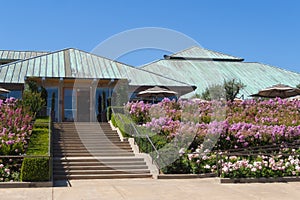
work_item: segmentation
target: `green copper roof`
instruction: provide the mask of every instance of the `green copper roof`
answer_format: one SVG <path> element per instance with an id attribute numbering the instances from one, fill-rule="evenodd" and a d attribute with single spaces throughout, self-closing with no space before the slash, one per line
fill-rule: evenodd
<path id="1" fill-rule="evenodd" d="M 224 80 L 234 79 L 239 80 L 246 85 L 245 89 L 239 93 L 244 95 L 246 99 L 250 95 L 256 93 L 261 89 L 280 83 L 295 86 L 300 83 L 300 74 L 268 65 L 258 63 L 238 62 L 212 61 L 190 60 L 161 60 L 145 66 L 142 68 L 149 71 L 158 72 L 167 77 L 176 79 L 197 86 L 196 93 L 201 94 L 208 86 L 215 84 L 221 84 Z"/>
<path id="2" fill-rule="evenodd" d="M 185 87 L 190 85 L 182 82 L 163 77 L 164 76 L 156 75 L 155 73 L 136 68 L 89 53 L 79 50 L 70 48 L 27 59 L 0 66 L 0 83 L 24 83 L 25 77 L 58 78 L 85 78 L 108 79 L 129 79 L 131 85 L 149 86 L 153 85 L 168 86 L 181 86 Z"/>
<path id="3" fill-rule="evenodd" d="M 49 53 L 50 52 L 33 51 L 20 51 L 4 50 L 0 50 L 0 60 L 21 60 L 30 58 L 42 55 Z"/>
<path id="4" fill-rule="evenodd" d="M 165 56 L 166 59 L 176 59 L 195 60 L 210 60 L 229 61 L 242 61 L 245 59 L 237 57 L 236 57 L 222 53 L 206 49 L 196 46 L 189 48 L 174 54 L 169 56 Z"/>

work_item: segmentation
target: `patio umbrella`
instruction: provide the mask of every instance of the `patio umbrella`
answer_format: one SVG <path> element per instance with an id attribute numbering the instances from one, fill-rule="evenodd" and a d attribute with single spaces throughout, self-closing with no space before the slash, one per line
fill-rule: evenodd
<path id="1" fill-rule="evenodd" d="M 276 84 L 278 85 L 274 85 L 265 89 L 261 90 L 256 94 L 250 95 L 253 97 L 259 97 L 274 98 L 278 97 L 283 98 L 287 98 L 295 96 L 300 95 L 300 89 L 291 87 L 291 86 L 280 84 Z"/>
<path id="2" fill-rule="evenodd" d="M 3 93 L 9 93 L 10 91 L 6 89 L 0 87 L 0 94 Z"/>
<path id="3" fill-rule="evenodd" d="M 153 98 L 153 102 L 154 102 L 154 98 L 161 97 L 167 97 L 176 96 L 177 94 L 177 92 L 160 87 L 156 86 L 140 92 L 139 92 L 137 96 L 140 97 L 146 97 L 150 98 L 151 97 Z"/>

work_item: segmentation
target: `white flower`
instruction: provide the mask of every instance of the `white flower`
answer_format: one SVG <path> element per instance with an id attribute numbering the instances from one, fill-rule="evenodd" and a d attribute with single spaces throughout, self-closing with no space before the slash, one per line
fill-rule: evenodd
<path id="1" fill-rule="evenodd" d="M 210 169 L 211 168 L 210 165 L 208 165 L 208 164 L 203 167 L 206 169 Z"/>
<path id="2" fill-rule="evenodd" d="M 179 154 L 184 154 L 185 153 L 185 149 L 183 148 L 182 147 L 179 151 Z"/>
<path id="3" fill-rule="evenodd" d="M 229 159 L 232 160 L 236 160 L 237 158 L 237 156 L 230 156 Z"/>
<path id="4" fill-rule="evenodd" d="M 222 169 L 223 172 L 228 173 L 228 169 L 229 170 L 227 166 L 224 166 Z"/>
<path id="5" fill-rule="evenodd" d="M 203 160 L 207 160 L 208 158 L 205 154 L 202 158 Z"/>
<path id="6" fill-rule="evenodd" d="M 251 170 L 252 172 L 256 172 L 258 170 L 256 168 L 252 168 Z"/>

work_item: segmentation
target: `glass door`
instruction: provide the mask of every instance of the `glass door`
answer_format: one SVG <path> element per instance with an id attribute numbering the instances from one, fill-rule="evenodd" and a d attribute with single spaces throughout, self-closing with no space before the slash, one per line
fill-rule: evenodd
<path id="1" fill-rule="evenodd" d="M 68 122 L 74 122 L 76 111 L 75 107 L 76 103 L 75 98 L 75 91 L 73 89 L 69 88 L 64 88 L 64 95 L 63 102 L 64 100 L 63 109 L 63 121 Z"/>
<path id="2" fill-rule="evenodd" d="M 90 89 L 88 88 L 75 88 L 77 89 L 71 88 L 64 88 L 64 102 L 63 107 L 64 105 L 63 112 L 63 121 L 68 122 L 72 122 L 76 121 L 81 122 L 86 122 L 90 121 Z"/>
<path id="3" fill-rule="evenodd" d="M 76 90 L 77 96 L 76 94 L 77 100 L 77 117 L 76 121 L 81 122 L 89 122 L 90 120 L 90 89 L 84 88 L 79 88 Z"/>

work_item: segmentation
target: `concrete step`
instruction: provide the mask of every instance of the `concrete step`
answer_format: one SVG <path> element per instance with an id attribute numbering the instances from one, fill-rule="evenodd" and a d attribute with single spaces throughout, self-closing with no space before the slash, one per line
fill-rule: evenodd
<path id="1" fill-rule="evenodd" d="M 57 135 L 66 136 L 70 135 L 71 136 L 76 136 L 80 135 L 80 136 L 84 135 L 89 136 L 106 135 L 118 135 L 117 132 L 102 132 L 96 131 L 98 132 L 91 132 L 88 131 L 84 132 L 63 132 L 55 133 L 54 131 L 53 135 L 55 136 Z"/>
<path id="2" fill-rule="evenodd" d="M 84 141 L 84 144 L 96 144 L 100 145 L 111 144 L 111 143 L 116 144 L 128 144 L 127 140 L 126 142 L 122 142 L 119 140 L 96 140 L 92 141 L 80 140 L 75 141 L 69 140 L 71 141 L 54 141 L 53 144 L 68 144 L 66 145 L 73 144 L 83 144 Z"/>
<path id="3" fill-rule="evenodd" d="M 128 141 L 121 142 L 118 134 L 114 129 L 113 131 L 108 123 L 76 123 L 76 127 L 73 123 L 54 123 L 53 139 L 53 143 L 52 145 L 54 158 L 53 161 L 53 166 L 54 180 L 79 179 L 100 179 L 123 178 L 150 178 L 152 177 L 144 159 L 135 157 L 132 149 Z"/>
<path id="4" fill-rule="evenodd" d="M 86 175 L 93 174 L 91 175 L 102 174 L 145 174 L 150 173 L 150 170 L 144 169 L 139 169 L 115 170 L 116 169 L 110 170 L 75 170 L 67 169 L 66 171 L 64 170 L 58 171 L 54 170 L 53 173 L 55 175 L 82 175 L 82 174 Z"/>
<path id="5" fill-rule="evenodd" d="M 97 126 L 93 127 L 64 127 L 58 128 L 60 127 L 54 127 L 54 130 L 64 131 L 68 130 L 66 131 L 76 131 L 74 132 L 81 131 L 106 131 L 104 130 L 111 131 L 117 131 L 115 130 L 114 130 L 110 127 L 100 127 Z"/>
<path id="6" fill-rule="evenodd" d="M 111 165 L 93 166 L 77 166 L 71 165 L 73 166 L 65 165 L 60 165 L 56 164 L 53 166 L 53 170 L 55 171 L 76 170 L 112 170 L 137 170 L 135 169 L 142 170 L 146 170 L 149 168 L 145 165 Z"/>
<path id="7" fill-rule="evenodd" d="M 85 167 L 89 166 L 108 166 L 112 167 L 117 166 L 146 166 L 146 163 L 143 161 L 128 161 L 116 162 L 118 161 L 113 162 L 109 162 L 105 163 L 101 162 L 64 162 L 60 162 L 56 161 L 58 162 L 53 162 L 53 165 L 56 166 L 66 166 L 66 165 L 70 167 L 71 166 Z"/>
<path id="8" fill-rule="evenodd" d="M 80 134 L 82 135 L 53 135 L 54 140 L 55 139 L 66 138 L 88 138 L 86 139 L 93 138 L 116 138 L 120 139 L 119 135 L 115 134 L 111 135 L 106 135 L 102 134 L 104 135 L 100 134 L 90 135 Z"/>
<path id="9" fill-rule="evenodd" d="M 99 153 L 86 152 L 70 153 L 65 152 L 62 152 L 58 153 L 54 153 L 53 155 L 56 157 L 74 157 L 91 156 L 108 157 L 112 157 L 129 156 L 133 156 L 135 155 L 131 152 L 125 152 L 111 153 L 107 153 L 103 152 Z"/>
<path id="10" fill-rule="evenodd" d="M 88 142 L 91 141 L 95 141 L 99 142 L 104 141 L 111 141 L 109 140 L 116 141 L 120 141 L 120 138 L 114 137 L 116 138 L 76 138 L 72 139 L 70 138 L 66 139 L 66 138 L 55 139 L 56 142 L 64 141 L 67 142 L 73 142 L 88 141 Z"/>
<path id="11" fill-rule="evenodd" d="M 84 132 L 89 133 L 87 132 L 96 133 L 103 133 L 107 132 L 112 133 L 116 132 L 116 130 L 112 130 L 111 128 L 98 128 L 90 129 L 74 128 L 63 128 L 61 129 L 54 129 L 53 132 L 55 133 L 60 132 L 65 133 L 69 132 L 67 133 L 76 133 L 80 132 L 80 133 Z"/>
<path id="12" fill-rule="evenodd" d="M 79 134 L 77 133 L 84 134 L 117 134 L 117 131 L 114 131 L 110 129 L 105 130 L 101 129 L 103 130 L 80 130 L 76 129 L 72 130 L 68 130 L 60 129 L 62 130 L 57 129 L 52 131 L 54 132 L 52 133 L 57 134 Z"/>
<path id="13" fill-rule="evenodd" d="M 131 150 L 133 149 L 129 146 L 119 147 L 108 145 L 108 146 L 104 147 L 106 146 L 97 146 L 91 147 L 93 146 L 85 146 L 87 147 L 83 146 L 79 147 L 68 146 L 63 147 L 63 148 L 59 146 L 55 146 L 53 149 L 53 151 L 68 150 L 93 150 L 91 151 L 96 150 Z"/>
<path id="14" fill-rule="evenodd" d="M 85 145 L 77 143 L 78 144 L 69 144 L 59 143 L 61 144 L 57 144 L 53 145 L 53 149 L 62 149 L 67 148 L 65 149 L 72 148 L 103 148 L 114 148 L 112 147 L 119 148 L 130 148 L 130 145 L 125 143 L 125 144 L 120 143 L 116 143 L 98 144 L 87 144 Z"/>
<path id="15" fill-rule="evenodd" d="M 90 174 L 80 175 L 54 175 L 54 180 L 67 180 L 65 179 L 72 180 L 89 179 L 120 179 L 137 178 L 152 178 L 152 175 L 147 173 L 148 174 L 109 174 L 111 175 L 106 174 L 88 175 Z"/>
<path id="16" fill-rule="evenodd" d="M 127 145 L 116 145 L 114 146 L 110 144 L 111 145 L 84 145 L 86 146 L 82 145 L 78 146 L 79 145 L 69 145 L 71 144 L 63 146 L 65 145 L 57 146 L 59 145 L 53 146 L 53 151 L 72 150 L 91 150 L 89 151 L 98 150 L 119 150 L 123 151 L 126 150 L 130 150 L 131 148 Z"/>
<path id="17" fill-rule="evenodd" d="M 67 153 L 89 153 L 96 154 L 94 153 L 98 154 L 99 152 L 99 154 L 103 153 L 105 154 L 112 153 L 110 154 L 119 153 L 124 153 L 126 152 L 131 153 L 134 151 L 130 150 L 126 150 L 128 151 L 120 149 L 114 150 L 67 150 L 63 149 L 65 150 L 55 150 L 54 149 L 53 154 L 57 154 L 55 155 L 62 153 L 62 154 Z"/>
<path id="18" fill-rule="evenodd" d="M 54 157 L 53 160 L 55 162 L 69 162 L 67 163 L 76 162 L 84 162 L 88 163 L 93 162 L 110 163 L 119 162 L 144 162 L 144 159 L 142 158 L 135 157 L 129 156 L 131 157 L 118 157 L 110 158 L 104 157 L 106 158 L 98 157 L 86 157 L 70 158 L 66 157 L 68 158 Z"/>

